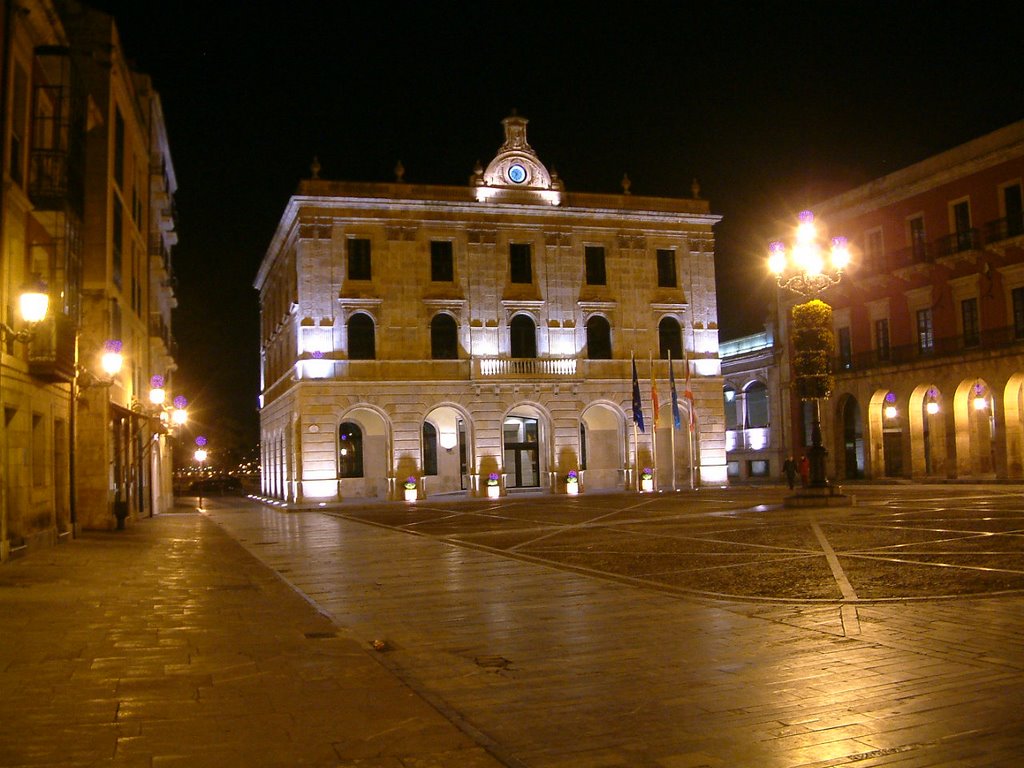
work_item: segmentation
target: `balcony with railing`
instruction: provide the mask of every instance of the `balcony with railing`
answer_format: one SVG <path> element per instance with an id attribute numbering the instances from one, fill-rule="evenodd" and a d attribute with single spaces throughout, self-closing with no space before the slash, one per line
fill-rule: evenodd
<path id="1" fill-rule="evenodd" d="M 907 247 L 889 251 L 872 259 L 865 259 L 865 265 L 870 272 L 884 271 L 890 272 L 922 264 L 929 264 L 939 259 L 978 250 L 986 246 L 1017 237 L 1024 237 L 1024 213 L 1019 213 L 989 222 L 980 228 L 973 228 L 945 235 L 932 241 L 921 241 Z"/>
<path id="2" fill-rule="evenodd" d="M 978 351 L 988 351 L 1009 350 L 1014 347 L 1024 347 L 1024 328 L 1009 326 L 972 333 L 968 336 L 962 336 L 935 338 L 927 348 L 915 343 L 890 347 L 884 350 L 873 350 L 853 354 L 847 357 L 837 357 L 834 362 L 837 375 L 884 367 L 952 357 Z"/>
<path id="3" fill-rule="evenodd" d="M 755 427 L 743 429 L 726 429 L 726 452 L 741 451 L 758 451 L 768 448 L 770 443 L 770 427 Z"/>

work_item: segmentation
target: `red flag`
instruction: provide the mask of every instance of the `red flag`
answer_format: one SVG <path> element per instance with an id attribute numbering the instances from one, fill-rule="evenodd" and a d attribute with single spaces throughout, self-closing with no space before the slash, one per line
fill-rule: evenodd
<path id="1" fill-rule="evenodd" d="M 692 429 L 695 424 L 694 401 L 694 396 L 690 386 L 690 368 L 685 346 L 683 350 L 683 355 L 685 371 L 684 396 L 688 401 L 689 405 L 689 427 Z"/>

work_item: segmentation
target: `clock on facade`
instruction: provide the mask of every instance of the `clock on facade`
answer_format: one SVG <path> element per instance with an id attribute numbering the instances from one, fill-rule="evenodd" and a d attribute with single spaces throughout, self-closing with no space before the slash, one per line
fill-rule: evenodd
<path id="1" fill-rule="evenodd" d="M 509 166 L 507 173 L 508 178 L 514 183 L 519 184 L 523 183 L 527 177 L 527 172 L 523 165 L 516 163 Z"/>

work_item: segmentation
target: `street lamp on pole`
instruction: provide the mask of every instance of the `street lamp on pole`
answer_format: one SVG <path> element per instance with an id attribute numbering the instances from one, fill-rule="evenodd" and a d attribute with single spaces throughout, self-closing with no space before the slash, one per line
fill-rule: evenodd
<path id="1" fill-rule="evenodd" d="M 205 436 L 200 435 L 196 437 L 195 442 L 196 446 L 193 456 L 195 460 L 200 466 L 200 478 L 198 484 L 199 493 L 198 494 L 198 506 L 201 511 L 203 502 L 202 492 L 203 484 L 202 473 L 202 467 L 208 456 L 206 446 L 208 442 Z"/>
<path id="2" fill-rule="evenodd" d="M 813 496 L 829 489 L 825 467 L 827 452 L 822 443 L 820 420 L 821 401 L 831 396 L 832 380 L 832 345 L 831 306 L 813 298 L 823 291 L 839 283 L 851 259 L 846 237 L 832 237 L 829 248 L 825 246 L 817 230 L 813 213 L 805 210 L 799 214 L 794 240 L 789 247 L 781 240 L 770 242 L 768 250 L 768 268 L 775 277 L 779 287 L 793 291 L 809 300 L 792 308 L 794 346 L 793 370 L 798 394 L 801 400 L 813 402 L 812 444 L 809 449 L 810 478 L 809 489 Z"/>

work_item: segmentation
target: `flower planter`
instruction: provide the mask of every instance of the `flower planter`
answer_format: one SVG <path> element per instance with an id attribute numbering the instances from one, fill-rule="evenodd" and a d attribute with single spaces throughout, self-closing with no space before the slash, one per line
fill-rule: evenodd
<path id="1" fill-rule="evenodd" d="M 579 492 L 579 483 L 566 483 L 566 493 L 569 495 L 577 495 Z"/>
<path id="2" fill-rule="evenodd" d="M 500 487 L 497 485 L 486 485 L 487 493 L 488 498 L 498 498 L 500 495 Z"/>
<path id="3" fill-rule="evenodd" d="M 414 488 L 404 488 L 404 495 L 405 501 L 410 502 L 416 501 L 418 496 L 418 489 Z"/>
<path id="4" fill-rule="evenodd" d="M 641 492 L 653 492 L 654 486 L 653 478 L 641 478 Z"/>

